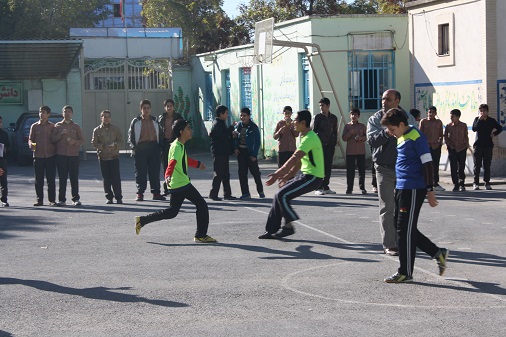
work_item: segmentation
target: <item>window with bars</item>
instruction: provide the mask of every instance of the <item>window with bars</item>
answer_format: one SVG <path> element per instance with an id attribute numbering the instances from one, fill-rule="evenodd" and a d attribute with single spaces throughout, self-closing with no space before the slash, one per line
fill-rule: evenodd
<path id="1" fill-rule="evenodd" d="M 302 83 L 301 81 L 302 87 L 302 96 L 304 109 L 310 109 L 310 102 L 309 81 L 309 62 L 307 56 L 304 54 L 300 54 L 300 62 L 302 74 Z"/>
<path id="2" fill-rule="evenodd" d="M 438 25 L 438 55 L 442 56 L 445 55 L 450 55 L 450 26 L 447 22 L 446 24 L 442 24 Z"/>
<path id="3" fill-rule="evenodd" d="M 241 108 L 247 107 L 248 108 L 252 111 L 252 103 L 251 80 L 251 68 L 247 67 L 240 69 L 241 79 Z"/>
<path id="4" fill-rule="evenodd" d="M 357 108 L 363 110 L 375 111 L 381 109 L 381 100 L 382 94 L 386 89 L 395 87 L 394 78 L 394 52 L 390 50 L 384 51 L 352 51 L 348 53 L 349 83 L 349 102 L 350 108 Z"/>

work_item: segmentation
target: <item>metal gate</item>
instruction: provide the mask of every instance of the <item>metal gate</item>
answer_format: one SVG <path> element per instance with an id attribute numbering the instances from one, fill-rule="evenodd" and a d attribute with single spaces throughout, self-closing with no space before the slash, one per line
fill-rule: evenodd
<path id="1" fill-rule="evenodd" d="M 152 115 L 157 116 L 163 112 L 163 100 L 172 97 L 172 83 L 168 60 L 134 60 L 113 59 L 109 60 L 89 60 L 85 62 L 83 109 L 83 130 L 87 133 L 84 138 L 91 140 L 92 130 L 100 124 L 100 112 L 104 110 L 111 110 L 112 124 L 120 128 L 125 140 L 124 149 L 129 149 L 127 142 L 128 129 L 132 119 L 139 115 L 140 111 L 139 102 L 144 99 L 150 100 L 152 105 Z M 84 146 L 85 150 L 92 150 L 91 142 L 87 142 Z"/>

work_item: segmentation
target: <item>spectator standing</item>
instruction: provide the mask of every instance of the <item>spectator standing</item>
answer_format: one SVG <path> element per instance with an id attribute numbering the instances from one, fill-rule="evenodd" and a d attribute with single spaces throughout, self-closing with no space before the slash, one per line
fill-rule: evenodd
<path id="1" fill-rule="evenodd" d="M 6 131 L 3 130 L 3 120 L 0 115 L 0 168 L 4 174 L 0 175 L 1 205 L 3 207 L 10 207 L 7 200 L 8 194 L 7 169 L 6 156 L 8 149 L 10 145 L 9 137 Z"/>
<path id="2" fill-rule="evenodd" d="M 232 195 L 230 184 L 230 177 L 229 160 L 231 152 L 231 134 L 226 124 L 229 112 L 227 107 L 223 105 L 218 105 L 215 111 L 215 118 L 210 132 L 211 144 L 211 151 L 213 158 L 214 175 L 212 183 L 212 188 L 209 194 L 209 198 L 216 201 L 222 200 L 218 196 L 220 185 L 223 184 L 224 200 L 234 200 L 237 198 Z"/>
<path id="3" fill-rule="evenodd" d="M 209 213 L 207 204 L 204 199 L 197 190 L 191 183 L 187 171 L 188 167 L 198 168 L 201 170 L 207 169 L 204 164 L 187 156 L 185 148 L 185 143 L 192 138 L 192 131 L 189 124 L 186 120 L 180 119 L 174 123 L 173 131 L 177 139 L 171 144 L 168 157 L 169 163 L 165 175 L 165 179 L 171 190 L 170 207 L 144 216 L 135 216 L 135 223 L 136 234 L 139 235 L 142 228 L 149 223 L 162 220 L 175 218 L 178 214 L 184 200 L 187 199 L 196 206 L 197 228 L 194 238 L 194 242 L 205 243 L 212 243 L 218 241 L 207 235 L 209 220 Z"/>
<path id="4" fill-rule="evenodd" d="M 382 119 L 381 123 L 388 128 L 390 134 L 397 138 L 397 147 L 398 153 L 396 161 L 396 174 L 397 180 L 395 194 L 395 218 L 399 240 L 399 256 L 400 266 L 397 272 L 383 281 L 390 283 L 399 283 L 412 282 L 416 251 L 417 247 L 428 254 L 431 258 L 436 259 L 439 270 L 439 276 L 443 275 L 446 269 L 449 250 L 445 248 L 440 248 L 418 230 L 417 224 L 420 211 L 426 196 L 431 207 L 436 207 L 438 203 L 433 190 L 433 178 L 432 159 L 426 137 L 419 130 L 408 123 L 405 112 L 394 108 L 386 112 Z"/>
<path id="5" fill-rule="evenodd" d="M 168 153 L 171 143 L 174 139 L 173 138 L 172 126 L 174 122 L 179 119 L 183 119 L 182 115 L 174 111 L 175 104 L 174 100 L 170 99 L 166 99 L 164 102 L 164 108 L 165 112 L 158 116 L 158 122 L 160 127 L 161 135 L 163 135 L 162 147 L 161 152 L 161 161 L 164 173 L 167 168 L 168 162 Z M 163 187 L 163 191 L 165 196 L 169 195 L 169 190 L 164 180 Z"/>
<path id="6" fill-rule="evenodd" d="M 147 187 L 147 175 L 149 178 L 150 186 L 153 200 L 166 200 L 166 198 L 160 194 L 160 169 L 161 149 L 160 128 L 157 119 L 151 115 L 151 102 L 148 100 L 142 100 L 140 103 L 140 110 L 141 114 L 137 117 L 133 119 L 130 125 L 128 139 L 133 152 L 135 168 L 135 176 L 137 192 L 136 201 L 144 201 L 144 193 Z"/>
<path id="7" fill-rule="evenodd" d="M 432 164 L 434 171 L 434 191 L 446 191 L 443 187 L 439 185 L 439 167 L 440 163 L 441 153 L 443 138 L 443 124 L 441 120 L 436 118 L 437 114 L 437 110 L 435 106 L 430 106 L 427 112 L 428 117 L 421 120 L 420 123 L 420 130 L 426 137 L 428 141 L 432 158 Z"/>
<path id="8" fill-rule="evenodd" d="M 51 139 L 56 147 L 56 163 L 59 180 L 59 198 L 58 206 L 66 206 L 66 196 L 67 180 L 70 179 L 72 201 L 74 206 L 80 206 L 79 183 L 78 179 L 79 171 L 79 149 L 84 142 L 81 129 L 72 119 L 73 115 L 73 110 L 71 106 L 67 105 L 62 108 L 63 120 L 55 124 L 54 132 Z"/>
<path id="9" fill-rule="evenodd" d="M 387 89 L 382 96 L 382 109 L 378 111 L 368 119 L 367 130 L 367 142 L 373 148 L 372 157 L 375 165 L 378 188 L 380 229 L 381 233 L 384 252 L 389 255 L 394 256 L 398 256 L 397 235 L 394 218 L 395 202 L 395 198 L 394 194 L 395 190 L 396 178 L 395 166 L 397 155 L 397 141 L 395 137 L 389 133 L 387 129 L 381 124 L 381 120 L 384 114 L 389 110 L 393 108 L 398 108 L 405 113 L 411 126 L 416 123 L 413 117 L 407 114 L 399 106 L 401 95 L 396 89 Z"/>
<path id="10" fill-rule="evenodd" d="M 241 121 L 237 124 L 234 132 L 236 137 L 234 154 L 237 156 L 238 164 L 238 171 L 242 195 L 241 195 L 240 199 L 247 199 L 251 198 L 248 182 L 248 169 L 254 179 L 259 197 L 261 198 L 265 198 L 258 162 L 258 155 L 260 147 L 260 133 L 258 127 L 251 119 L 251 112 L 249 108 L 242 108 L 240 116 Z"/>
<path id="11" fill-rule="evenodd" d="M 347 142 L 346 151 L 346 162 L 347 184 L 346 194 L 352 194 L 355 176 L 355 171 L 358 167 L 359 177 L 359 187 L 362 194 L 367 194 L 365 187 L 365 142 L 367 138 L 366 135 L 366 126 L 359 122 L 360 114 L 360 109 L 355 108 L 350 111 L 350 122 L 344 126 L 342 137 L 343 141 Z"/>
<path id="12" fill-rule="evenodd" d="M 419 123 L 421 119 L 421 112 L 417 109 L 411 109 L 409 112 L 413 117 L 417 123 Z"/>
<path id="13" fill-rule="evenodd" d="M 492 117 L 488 116 L 489 108 L 487 104 L 481 104 L 479 107 L 479 112 L 478 117 L 475 118 L 473 124 L 472 129 L 476 134 L 476 138 L 473 145 L 474 161 L 474 179 L 473 190 L 479 190 L 479 178 L 482 165 L 484 169 L 484 174 L 483 178 L 486 190 L 491 190 L 492 188 L 490 184 L 490 171 L 492 159 L 494 142 L 493 144 L 493 138 L 502 132 L 502 126 Z"/>
<path id="14" fill-rule="evenodd" d="M 35 179 L 35 189 L 37 199 L 33 206 L 43 206 L 43 201 L 44 197 L 43 190 L 45 176 L 47 183 L 49 206 L 56 206 L 56 192 L 55 187 L 56 165 L 56 148 L 54 144 L 51 140 L 54 131 L 55 125 L 49 121 L 51 110 L 48 106 L 43 106 L 39 108 L 39 121 L 33 124 L 30 129 L 28 145 L 33 152 L 33 163 Z"/>
<path id="15" fill-rule="evenodd" d="M 283 110 L 284 118 L 277 123 L 273 136 L 274 139 L 278 141 L 278 168 L 282 167 L 287 160 L 292 156 L 296 149 L 296 139 L 300 133 L 295 130 L 291 116 L 293 111 L 290 106 L 285 106 Z"/>
<path id="16" fill-rule="evenodd" d="M 325 177 L 321 187 L 314 193 L 317 195 L 332 194 L 336 194 L 336 192 L 330 189 L 329 186 L 332 169 L 333 159 L 337 142 L 338 132 L 337 117 L 330 112 L 330 100 L 325 97 L 319 100 L 320 113 L 314 116 L 312 126 L 313 131 L 318 135 L 322 143 L 325 163 Z"/>
<path id="17" fill-rule="evenodd" d="M 466 123 L 460 121 L 461 111 L 458 109 L 453 109 L 450 113 L 451 123 L 447 124 L 444 133 L 445 144 L 446 142 L 449 157 L 452 181 L 454 185 L 453 191 L 465 191 L 465 169 L 467 148 L 469 147 L 468 129 Z"/>
<path id="18" fill-rule="evenodd" d="M 114 197 L 118 204 L 122 204 L 122 192 L 119 162 L 119 150 L 124 142 L 119 128 L 111 124 L 111 114 L 109 110 L 103 110 L 100 115 L 101 125 L 97 126 L 93 131 L 92 142 L 93 147 L 97 150 L 97 152 L 103 183 L 105 195 L 108 204 L 112 204 Z"/>

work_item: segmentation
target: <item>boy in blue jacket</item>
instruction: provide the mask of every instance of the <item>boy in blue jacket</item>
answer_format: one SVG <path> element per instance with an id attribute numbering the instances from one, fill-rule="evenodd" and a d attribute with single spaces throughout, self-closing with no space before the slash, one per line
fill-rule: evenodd
<path id="1" fill-rule="evenodd" d="M 248 182 L 248 169 L 253 176 L 257 189 L 258 194 L 260 198 L 264 198 L 265 196 L 262 183 L 260 176 L 260 172 L 257 159 L 260 146 L 260 134 L 258 126 L 251 120 L 251 113 L 249 108 L 242 108 L 240 116 L 241 122 L 238 123 L 234 131 L 235 139 L 235 150 L 234 152 L 237 157 L 239 167 L 238 171 L 242 195 L 241 195 L 240 199 L 247 199 L 251 198 Z"/>

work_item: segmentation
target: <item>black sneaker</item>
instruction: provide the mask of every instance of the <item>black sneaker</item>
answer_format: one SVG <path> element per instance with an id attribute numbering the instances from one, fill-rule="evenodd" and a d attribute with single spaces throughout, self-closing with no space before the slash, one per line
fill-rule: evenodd
<path id="1" fill-rule="evenodd" d="M 272 233 L 266 232 L 264 234 L 259 236 L 258 239 L 276 239 Z"/>
<path id="2" fill-rule="evenodd" d="M 456 185 L 453 189 L 452 191 L 455 192 L 459 192 L 460 190 L 458 185 Z"/>
<path id="3" fill-rule="evenodd" d="M 289 236 L 294 234 L 295 232 L 295 231 L 293 227 L 282 227 L 281 231 L 280 232 L 275 234 L 274 236 L 277 238 L 281 238 Z"/>
<path id="4" fill-rule="evenodd" d="M 166 199 L 165 197 L 160 194 L 153 194 L 152 200 L 165 201 Z"/>
<path id="5" fill-rule="evenodd" d="M 117 202 L 117 204 L 123 204 L 123 203 L 122 199 L 118 199 Z"/>
<path id="6" fill-rule="evenodd" d="M 106 202 L 106 204 L 113 204 L 113 200 L 112 199 L 108 199 Z"/>
<path id="7" fill-rule="evenodd" d="M 227 200 L 237 200 L 237 197 L 233 196 L 226 196 L 222 199 Z"/>
<path id="8" fill-rule="evenodd" d="M 217 196 L 211 196 L 210 194 L 209 199 L 210 199 L 214 201 L 220 201 L 223 200 L 219 197 Z"/>

